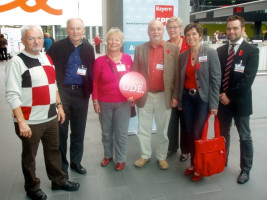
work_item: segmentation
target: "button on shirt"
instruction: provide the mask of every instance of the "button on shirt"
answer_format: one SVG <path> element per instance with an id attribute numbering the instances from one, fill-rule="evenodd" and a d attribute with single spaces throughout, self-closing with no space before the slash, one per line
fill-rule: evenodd
<path id="1" fill-rule="evenodd" d="M 157 65 L 159 64 L 164 65 L 164 58 L 163 41 L 160 45 L 155 48 L 150 44 L 149 57 L 149 91 L 154 92 L 159 92 L 164 91 L 163 72 L 163 68 L 161 69 L 157 69 Z"/>
<path id="2" fill-rule="evenodd" d="M 81 68 L 82 62 L 80 56 L 81 47 L 82 41 L 81 44 L 77 47 L 75 49 L 70 56 L 67 64 L 66 73 L 64 83 L 66 85 L 83 85 L 83 81 L 82 76 L 77 74 L 77 71 L 80 66 Z"/>

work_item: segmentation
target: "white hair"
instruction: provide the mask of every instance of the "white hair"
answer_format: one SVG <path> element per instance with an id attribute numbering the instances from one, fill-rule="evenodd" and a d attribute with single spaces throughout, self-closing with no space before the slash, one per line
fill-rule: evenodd
<path id="1" fill-rule="evenodd" d="M 21 37 L 24 38 L 27 30 L 31 30 L 36 29 L 41 31 L 43 35 L 43 31 L 40 25 L 24 25 L 23 27 L 22 25 L 21 32 Z"/>

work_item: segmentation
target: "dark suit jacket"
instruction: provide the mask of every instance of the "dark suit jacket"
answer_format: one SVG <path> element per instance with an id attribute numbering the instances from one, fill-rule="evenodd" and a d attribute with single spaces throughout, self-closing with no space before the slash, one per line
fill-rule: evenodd
<path id="1" fill-rule="evenodd" d="M 170 103 L 172 98 L 174 98 L 178 99 L 179 81 L 178 59 L 179 55 L 179 47 L 173 44 L 164 41 L 163 47 L 164 49 L 164 68 L 163 75 L 164 87 L 166 107 L 168 110 L 170 107 Z M 135 46 L 135 53 L 133 67 L 133 71 L 136 71 L 140 73 L 145 77 L 147 85 L 147 89 L 145 93 L 141 98 L 136 101 L 137 106 L 140 107 L 144 107 L 147 97 L 149 89 L 149 47 L 149 42 L 139 45 Z"/>
<path id="2" fill-rule="evenodd" d="M 255 78 L 258 69 L 259 59 L 259 49 L 256 47 L 247 43 L 247 42 L 243 41 L 240 46 L 234 57 L 234 60 L 232 70 L 230 73 L 229 86 L 228 92 L 226 93 L 227 97 L 231 100 L 230 107 L 234 115 L 246 116 L 252 114 L 252 92 L 251 87 Z M 222 75 L 223 77 L 225 71 L 227 56 L 228 58 L 228 50 L 229 44 L 225 44 L 227 45 L 222 46 L 217 49 L 221 65 Z M 245 68 L 243 73 L 234 71 L 235 65 L 240 63 L 242 59 L 242 64 Z"/>
<path id="3" fill-rule="evenodd" d="M 200 66 L 199 69 L 195 70 L 195 76 L 198 88 L 199 93 L 201 98 L 204 102 L 209 103 L 209 108 L 212 109 L 218 109 L 219 101 L 219 94 L 221 83 L 221 73 L 219 59 L 216 51 L 215 50 L 203 45 L 201 45 L 199 50 L 198 61 L 196 62 L 199 62 L 199 57 L 205 55 L 207 56 L 207 62 L 200 62 Z M 182 101 L 181 103 L 182 96 L 184 89 L 185 75 L 187 63 L 190 51 L 190 49 L 188 49 L 179 56 L 180 75 L 181 77 L 180 92 L 179 97 L 180 101 L 179 103 L 179 107 L 182 107 Z"/>

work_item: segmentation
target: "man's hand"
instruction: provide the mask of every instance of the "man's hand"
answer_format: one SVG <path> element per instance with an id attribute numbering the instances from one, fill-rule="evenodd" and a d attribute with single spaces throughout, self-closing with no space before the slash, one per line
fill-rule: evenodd
<path id="1" fill-rule="evenodd" d="M 26 122 L 27 121 L 20 121 L 22 122 L 18 122 L 18 124 L 21 138 L 22 137 L 31 138 L 32 134 L 32 132 L 29 126 Z"/>
<path id="2" fill-rule="evenodd" d="M 58 105 L 58 111 L 57 116 L 58 122 L 59 120 L 61 124 L 63 124 L 65 120 L 65 113 L 63 109 L 63 106 L 62 105 Z"/>
<path id="3" fill-rule="evenodd" d="M 178 103 L 178 99 L 173 98 L 172 100 L 171 98 L 171 102 L 170 106 L 173 108 L 177 107 L 179 102 Z"/>
<path id="4" fill-rule="evenodd" d="M 230 104 L 231 101 L 230 100 L 225 93 L 221 93 L 220 96 L 220 100 L 219 98 L 220 102 L 224 105 L 226 105 Z"/>

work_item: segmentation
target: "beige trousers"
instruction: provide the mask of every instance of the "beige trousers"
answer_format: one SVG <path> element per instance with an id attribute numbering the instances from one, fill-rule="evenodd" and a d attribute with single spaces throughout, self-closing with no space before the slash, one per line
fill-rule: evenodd
<path id="1" fill-rule="evenodd" d="M 156 156 L 157 160 L 165 160 L 167 156 L 168 146 L 169 142 L 167 134 L 168 126 L 170 118 L 171 113 L 171 109 L 166 109 L 165 96 L 164 92 L 154 93 L 149 92 L 144 108 L 138 108 L 138 118 L 139 116 L 138 132 L 137 136 L 139 140 L 141 152 L 141 157 L 145 159 L 151 158 L 152 152 L 151 144 L 152 128 L 153 117 L 155 113 L 155 120 L 157 128 L 156 143 Z"/>

